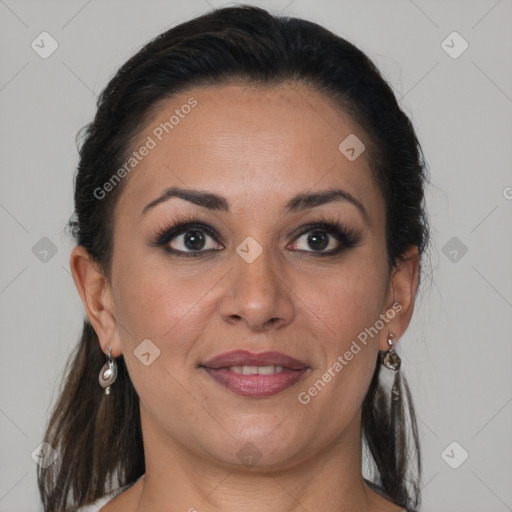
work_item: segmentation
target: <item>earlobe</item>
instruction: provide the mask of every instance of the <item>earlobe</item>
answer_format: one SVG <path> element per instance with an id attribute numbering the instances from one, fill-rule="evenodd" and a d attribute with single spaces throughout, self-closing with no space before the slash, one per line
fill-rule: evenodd
<path id="1" fill-rule="evenodd" d="M 400 308 L 393 307 L 396 313 L 393 318 L 388 324 L 381 340 L 379 340 L 379 348 L 384 351 L 388 349 L 388 345 L 386 337 L 389 331 L 393 332 L 395 336 L 396 344 L 407 328 L 410 322 L 413 313 L 416 294 L 419 282 L 419 255 L 417 246 L 411 246 L 405 253 L 393 271 L 390 280 L 390 304 L 398 303 Z"/>
<path id="2" fill-rule="evenodd" d="M 121 347 L 119 337 L 119 333 L 110 285 L 97 262 L 95 262 L 83 246 L 76 246 L 72 251 L 70 257 L 70 268 L 74 281 L 83 303 L 89 320 L 98 336 L 103 352 L 108 353 L 108 346 L 112 349 L 112 357 L 118 357 L 121 353 Z"/>

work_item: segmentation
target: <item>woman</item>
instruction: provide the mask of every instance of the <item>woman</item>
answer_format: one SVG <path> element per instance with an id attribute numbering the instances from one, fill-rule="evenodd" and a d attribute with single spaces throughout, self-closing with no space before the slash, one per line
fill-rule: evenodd
<path id="1" fill-rule="evenodd" d="M 103 512 L 190 511 L 413 511 L 419 502 L 420 455 L 415 417 L 407 384 L 401 381 L 396 345 L 410 323 L 428 239 L 428 224 L 424 206 L 426 167 L 414 129 L 374 64 L 353 45 L 316 24 L 299 19 L 275 17 L 255 6 L 221 8 L 168 30 L 145 46 L 120 69 L 99 98 L 97 113 L 83 140 L 75 183 L 75 214 L 70 223 L 76 242 L 69 264 L 88 317 L 44 438 L 61 456 L 37 475 L 45 511 L 99 510 Z M 362 478 L 363 447 L 373 475 Z M 393 376 L 392 387 L 383 380 Z"/>

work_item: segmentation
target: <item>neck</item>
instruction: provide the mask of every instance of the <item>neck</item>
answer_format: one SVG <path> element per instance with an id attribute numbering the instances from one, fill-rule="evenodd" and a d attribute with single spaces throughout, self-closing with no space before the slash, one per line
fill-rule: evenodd
<path id="1" fill-rule="evenodd" d="M 381 499 L 365 484 L 362 476 L 360 412 L 337 439 L 310 457 L 305 457 L 299 462 L 272 467 L 224 465 L 200 455 L 172 441 L 160 431 L 147 415 L 141 410 L 146 466 L 146 472 L 141 481 L 137 512 L 148 512 L 155 509 L 164 512 L 186 511 L 192 512 L 246 511 L 259 512 L 301 512 L 305 510 L 345 512 L 379 510 L 385 510 L 373 506 Z"/>

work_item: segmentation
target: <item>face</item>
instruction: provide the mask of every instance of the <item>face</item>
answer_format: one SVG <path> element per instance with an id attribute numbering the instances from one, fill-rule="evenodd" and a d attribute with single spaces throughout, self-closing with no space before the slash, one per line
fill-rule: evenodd
<path id="1" fill-rule="evenodd" d="M 364 331 L 376 325 L 393 303 L 385 250 L 385 204 L 370 172 L 367 150 L 351 161 L 338 147 L 352 133 L 365 143 L 365 134 L 324 96 L 295 84 L 268 89 L 231 85 L 191 90 L 162 103 L 134 146 L 134 151 L 146 143 L 150 149 L 128 176 L 115 210 L 114 247 L 112 269 L 112 297 L 119 328 L 119 345 L 140 401 L 144 429 L 167 446 L 180 446 L 202 457 L 239 465 L 244 455 L 254 455 L 262 466 L 282 467 L 310 456 L 352 432 L 375 367 L 378 348 L 390 329 L 386 327 L 363 343 Z M 317 200 L 293 200 L 298 195 L 321 194 L 337 188 L 346 195 L 319 196 Z M 161 197 L 171 187 L 183 189 L 181 195 Z M 185 198 L 197 190 L 214 196 Z M 247 351 L 240 355 L 222 355 L 236 350 Z M 249 356 L 275 352 L 256 360 Z"/>

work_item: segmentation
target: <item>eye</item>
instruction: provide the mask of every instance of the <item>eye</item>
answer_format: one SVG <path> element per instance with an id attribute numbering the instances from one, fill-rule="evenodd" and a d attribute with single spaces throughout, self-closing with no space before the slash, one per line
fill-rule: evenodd
<path id="1" fill-rule="evenodd" d="M 166 252 L 176 256 L 191 257 L 205 256 L 212 252 L 225 249 L 219 241 L 221 237 L 212 227 L 193 218 L 178 216 L 172 225 L 162 226 L 149 244 L 154 247 L 162 247 Z M 294 251 L 307 253 L 317 256 L 332 256 L 357 245 L 361 239 L 356 231 L 343 227 L 335 221 L 328 221 L 324 219 L 319 222 L 302 227 L 302 231 L 288 248 Z"/>
<path id="2" fill-rule="evenodd" d="M 161 228 L 154 239 L 150 242 L 152 246 L 163 247 L 164 250 L 174 255 L 188 257 L 200 256 L 215 250 L 223 249 L 222 245 L 218 243 L 218 236 L 213 228 L 205 224 L 198 222 L 192 222 L 184 218 L 176 220 L 175 226 L 165 227 Z"/>
<path id="3" fill-rule="evenodd" d="M 172 240 L 167 243 L 169 247 L 176 251 L 182 252 L 195 251 L 193 252 L 213 250 L 217 249 L 219 244 L 203 229 L 199 227 L 188 227 L 180 234 L 176 233 Z"/>
<path id="4" fill-rule="evenodd" d="M 358 235 L 350 230 L 344 228 L 340 225 L 332 222 L 324 221 L 311 225 L 307 231 L 303 231 L 296 239 L 292 245 L 292 249 L 304 252 L 316 253 L 320 256 L 324 256 L 337 254 L 344 250 L 355 246 L 359 241 Z"/>

